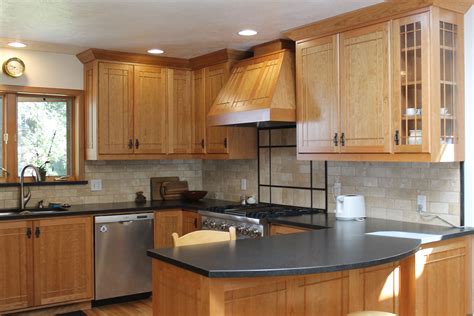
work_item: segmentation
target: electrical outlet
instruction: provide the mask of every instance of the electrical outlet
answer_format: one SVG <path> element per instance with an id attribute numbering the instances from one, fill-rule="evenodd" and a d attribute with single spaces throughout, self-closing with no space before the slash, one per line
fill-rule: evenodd
<path id="1" fill-rule="evenodd" d="M 417 198 L 417 212 L 426 212 L 427 210 L 427 200 L 425 195 L 418 195 Z"/>
<path id="2" fill-rule="evenodd" d="M 241 179 L 241 190 L 244 191 L 247 189 L 247 179 Z"/>
<path id="3" fill-rule="evenodd" d="M 337 197 L 337 196 L 341 195 L 341 183 L 337 183 L 339 182 L 335 183 L 334 182 L 333 189 L 333 195 Z"/>
<path id="4" fill-rule="evenodd" d="M 100 179 L 92 179 L 94 180 L 90 180 L 91 191 L 94 192 L 103 190 L 102 189 L 102 180 Z"/>

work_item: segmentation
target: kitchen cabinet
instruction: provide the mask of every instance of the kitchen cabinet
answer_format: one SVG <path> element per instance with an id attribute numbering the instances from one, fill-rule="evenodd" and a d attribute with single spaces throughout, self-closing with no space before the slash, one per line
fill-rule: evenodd
<path id="1" fill-rule="evenodd" d="M 99 121 L 98 128 L 99 150 L 99 154 L 126 154 L 133 153 L 133 146 L 130 144 L 133 138 L 133 66 L 113 63 L 99 63 L 99 73 L 98 114 L 100 118 L 106 118 Z"/>
<path id="2" fill-rule="evenodd" d="M 472 236 L 457 238 L 423 245 L 417 253 L 402 263 L 400 272 L 402 276 L 401 298 L 408 300 L 410 304 L 405 304 L 399 314 L 404 315 L 424 316 L 431 315 L 465 315 L 470 313 L 472 299 L 470 294 L 471 282 L 471 258 Z"/>
<path id="3" fill-rule="evenodd" d="M 308 41 L 298 45 L 298 52 L 296 56 L 297 72 L 297 93 L 300 97 L 297 112 L 297 133 L 298 149 L 300 153 L 328 153 L 339 152 L 339 108 L 338 85 L 338 37 L 336 35 Z"/>
<path id="4" fill-rule="evenodd" d="M 306 232 L 310 230 L 308 229 L 298 227 L 290 226 L 285 225 L 271 224 L 270 229 L 270 234 L 271 236 L 276 235 L 283 235 L 297 233 Z"/>
<path id="5" fill-rule="evenodd" d="M 340 122 L 341 126 L 340 141 L 340 152 L 368 153 L 373 152 L 389 152 L 391 143 L 389 137 L 390 116 L 389 111 L 389 69 L 388 65 L 389 57 L 389 39 L 390 23 L 386 22 L 340 34 L 340 95 L 341 99 Z"/>
<path id="6" fill-rule="evenodd" d="M 134 153 L 153 154 L 167 154 L 166 130 L 167 124 L 166 116 L 167 110 L 166 98 L 167 94 L 166 88 L 167 78 L 167 70 L 161 67 L 141 66 L 134 66 L 134 109 L 133 113 L 134 139 L 133 143 Z"/>
<path id="7" fill-rule="evenodd" d="M 169 144 L 169 153 L 178 154 L 184 154 L 191 153 L 192 144 L 193 120 L 191 93 L 192 89 L 191 84 L 191 71 L 185 70 L 170 69 L 168 72 L 168 109 L 169 117 L 168 122 L 169 130 L 168 134 Z"/>
<path id="8" fill-rule="evenodd" d="M 0 249 L 2 249 L 2 254 L 0 258 L 0 312 L 10 310 L 23 309 L 33 305 L 33 279 L 32 240 L 32 223 L 25 221 L 20 221 L 16 222 L 0 222 Z"/>
<path id="9" fill-rule="evenodd" d="M 34 221 L 34 263 L 35 305 L 43 305 L 92 298 L 92 285 L 93 281 L 92 268 L 92 219 L 88 217 L 80 217 L 76 218 L 50 219 Z"/>
<path id="10" fill-rule="evenodd" d="M 0 259 L 1 266 L 0 273 L 0 311 L 8 311 L 76 301 L 92 300 L 93 271 L 92 258 L 92 217 L 70 217 L 68 218 L 5 222 L 0 223 L 0 245 L 6 252 Z"/>
<path id="11" fill-rule="evenodd" d="M 84 63 L 85 111 L 85 147 L 87 160 L 127 160 L 150 159 L 255 159 L 257 155 L 256 148 L 256 129 L 237 127 L 207 127 L 207 113 L 219 92 L 228 79 L 231 68 L 235 60 L 244 56 L 241 52 L 234 52 L 224 50 L 195 58 L 192 65 L 189 60 L 152 58 L 140 56 L 133 57 L 117 54 L 110 55 L 103 51 L 89 50 L 78 56 Z M 93 56 L 111 57 L 111 61 Z M 151 64 L 137 62 L 139 59 Z"/>
<path id="12" fill-rule="evenodd" d="M 200 216 L 198 213 L 191 211 L 186 211 L 179 209 L 171 209 L 155 212 L 155 227 L 154 238 L 155 248 L 164 248 L 173 247 L 172 233 L 178 233 L 179 236 L 201 229 L 201 223 Z"/>
<path id="13" fill-rule="evenodd" d="M 368 23 L 366 27 L 359 25 L 354 28 L 317 38 L 299 39 L 296 50 L 296 66 L 298 115 L 297 126 L 298 159 L 307 160 L 392 161 L 434 162 L 464 160 L 464 119 L 463 28 L 463 14 L 431 6 L 393 18 L 388 16 L 378 24 Z M 326 27 L 338 29 L 328 20 Z"/>
<path id="14" fill-rule="evenodd" d="M 206 103 L 205 80 L 205 70 L 203 67 L 202 69 L 194 70 L 192 74 L 192 92 L 193 102 L 192 106 L 193 112 L 192 111 L 193 116 L 192 120 L 193 124 L 192 135 L 192 153 L 206 153 L 206 116 L 207 112 Z"/>
<path id="15" fill-rule="evenodd" d="M 179 236 L 201 229 L 201 216 L 197 212 L 187 211 L 183 210 L 182 215 L 182 228 L 181 235 Z"/>

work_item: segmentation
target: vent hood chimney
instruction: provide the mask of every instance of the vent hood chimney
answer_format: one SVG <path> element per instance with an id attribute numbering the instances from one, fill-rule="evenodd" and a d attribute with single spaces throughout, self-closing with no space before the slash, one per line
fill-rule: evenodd
<path id="1" fill-rule="evenodd" d="M 265 125 L 269 123 L 283 124 L 288 123 L 293 125 L 296 120 L 295 81 L 294 64 L 294 50 L 287 47 L 294 47 L 293 42 L 279 40 L 260 45 L 254 48 L 255 57 L 239 61 L 234 66 L 230 77 L 225 86 L 221 89 L 208 114 L 208 125 L 213 126 L 240 125 Z"/>

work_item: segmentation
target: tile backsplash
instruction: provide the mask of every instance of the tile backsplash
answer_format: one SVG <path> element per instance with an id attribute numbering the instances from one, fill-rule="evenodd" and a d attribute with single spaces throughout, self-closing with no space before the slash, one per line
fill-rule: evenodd
<path id="1" fill-rule="evenodd" d="M 214 198 L 238 201 L 241 194 L 257 194 L 258 165 L 256 160 L 213 161 L 187 160 L 165 161 L 108 161 L 86 162 L 86 179 L 102 179 L 102 191 L 91 192 L 90 185 L 64 185 L 32 187 L 32 198 L 28 205 L 33 206 L 42 198 L 45 202 L 59 202 L 75 204 L 118 202 L 134 201 L 136 191 L 144 191 L 146 197 L 150 198 L 149 178 L 155 176 L 177 176 L 188 181 L 190 189 L 204 189 L 209 191 L 208 198 Z M 460 178 L 459 163 L 391 163 L 369 162 L 328 162 L 328 184 L 330 189 L 336 181 L 342 184 L 342 194 L 352 193 L 365 195 L 367 215 L 373 217 L 431 224 L 444 224 L 440 221 L 423 219 L 416 213 L 416 199 L 419 194 L 426 195 L 428 212 L 437 214 L 458 225 L 460 221 Z M 311 171 L 314 181 L 319 181 L 323 162 L 313 162 L 313 170 L 307 167 L 309 162 L 297 162 L 295 154 L 294 150 L 281 150 L 279 156 L 273 157 L 272 166 L 276 172 L 271 177 L 290 185 L 294 181 L 303 185 Z M 272 201 L 308 206 L 309 197 L 303 192 L 286 192 L 277 190 L 272 192 Z M 11 208 L 18 206 L 19 188 L 0 188 L 0 208 Z M 319 195 L 313 197 L 316 206 L 324 205 L 324 196 L 319 193 L 313 193 Z M 329 211 L 333 212 L 335 206 L 330 190 L 329 195 Z M 240 179 L 247 179 L 247 190 L 241 190 Z M 261 200 L 267 199 L 263 189 Z"/>
<path id="2" fill-rule="evenodd" d="M 84 185 L 64 185 L 31 187 L 32 197 L 28 205 L 33 206 L 37 204 L 39 200 L 43 199 L 45 203 L 52 202 L 56 202 L 75 204 L 104 203 L 134 201 L 135 197 L 135 192 L 144 190 L 144 194 L 149 200 L 150 196 L 150 177 L 163 176 L 178 176 L 183 180 L 188 181 L 190 189 L 201 189 L 202 185 L 202 161 L 198 160 L 165 160 L 161 161 L 87 161 L 85 165 L 85 175 L 86 179 L 102 179 L 102 191 L 91 192 L 90 184 Z M 0 208 L 12 208 L 18 206 L 19 194 L 19 188 L 0 188 Z"/>

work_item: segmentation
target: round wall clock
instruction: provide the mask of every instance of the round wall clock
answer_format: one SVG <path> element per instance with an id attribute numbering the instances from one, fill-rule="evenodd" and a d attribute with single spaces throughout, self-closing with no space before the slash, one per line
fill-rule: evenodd
<path id="1" fill-rule="evenodd" d="M 15 78 L 23 75 L 25 71 L 25 66 L 24 62 L 20 59 L 16 57 L 14 57 L 7 60 L 3 63 L 3 70 L 7 75 Z"/>

